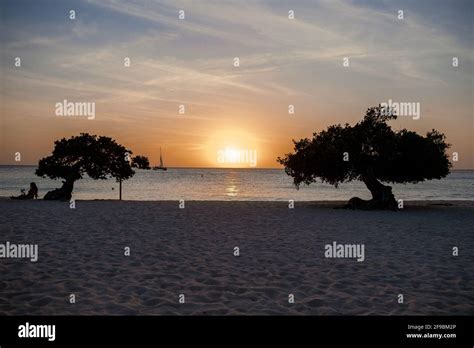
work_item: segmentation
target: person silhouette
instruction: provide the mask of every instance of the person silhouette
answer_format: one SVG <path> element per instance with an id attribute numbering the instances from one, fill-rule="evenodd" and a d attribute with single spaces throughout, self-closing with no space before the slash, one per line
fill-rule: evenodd
<path id="1" fill-rule="evenodd" d="M 32 183 L 31 181 L 29 190 L 27 194 L 24 193 L 24 190 L 22 190 L 22 194 L 21 194 L 18 196 L 11 196 L 11 199 L 37 199 L 38 197 L 38 188 L 34 181 Z"/>

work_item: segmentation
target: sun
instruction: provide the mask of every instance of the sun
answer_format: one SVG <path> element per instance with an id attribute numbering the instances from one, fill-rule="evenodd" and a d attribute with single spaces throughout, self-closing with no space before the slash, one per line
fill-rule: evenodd
<path id="1" fill-rule="evenodd" d="M 226 148 L 223 152 L 225 155 L 226 160 L 227 158 L 228 163 L 235 164 L 239 163 L 240 162 L 239 157 L 240 159 L 240 150 L 235 148 Z"/>
<path id="2" fill-rule="evenodd" d="M 206 159 L 212 166 L 224 168 L 240 168 L 255 167 L 257 158 L 258 148 L 257 140 L 255 136 L 249 132 L 241 129 L 222 129 L 216 131 L 209 136 L 209 140 L 206 147 Z"/>

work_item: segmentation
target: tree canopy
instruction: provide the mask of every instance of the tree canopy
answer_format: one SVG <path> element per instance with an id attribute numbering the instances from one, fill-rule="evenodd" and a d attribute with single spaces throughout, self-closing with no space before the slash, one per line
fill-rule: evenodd
<path id="1" fill-rule="evenodd" d="M 36 171 L 36 175 L 53 179 L 63 178 L 64 180 L 62 189 L 49 192 L 44 199 L 70 199 L 71 194 L 74 182 L 82 178 L 85 174 L 94 179 L 105 179 L 113 177 L 118 181 L 125 180 L 133 176 L 135 173 L 131 166 L 129 161 L 132 151 L 119 144 L 111 138 L 103 136 L 91 135 L 87 133 L 82 133 L 78 136 L 74 136 L 68 139 L 65 138 L 55 141 L 52 155 L 41 159 Z"/>
<path id="2" fill-rule="evenodd" d="M 448 174 L 451 166 L 446 150 L 450 146 L 445 141 L 445 135 L 433 129 L 423 136 L 405 129 L 396 132 L 386 123 L 398 117 L 394 114 L 389 112 L 384 108 L 380 106 L 368 109 L 363 120 L 354 125 L 333 125 L 318 133 L 314 133 L 312 139 L 305 138 L 294 142 L 294 152 L 276 160 L 285 166 L 286 173 L 292 177 L 296 188 L 303 184 L 310 184 L 319 180 L 336 186 L 341 183 L 357 180 L 363 181 L 371 191 L 374 199 L 377 189 L 383 186 L 378 181 L 390 183 L 416 183 L 426 180 L 443 178 Z"/>
<path id="3" fill-rule="evenodd" d="M 149 160 L 146 156 L 142 156 L 138 155 L 134 157 L 133 156 L 131 166 L 140 169 L 151 169 Z"/>

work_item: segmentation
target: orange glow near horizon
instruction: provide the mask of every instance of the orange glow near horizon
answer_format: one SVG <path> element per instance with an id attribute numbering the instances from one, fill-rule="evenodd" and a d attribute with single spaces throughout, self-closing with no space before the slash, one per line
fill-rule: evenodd
<path id="1" fill-rule="evenodd" d="M 231 129 L 218 130 L 211 134 L 210 135 L 205 148 L 205 154 L 206 160 L 212 167 L 229 168 L 241 168 L 254 167 L 258 165 L 258 160 L 259 148 L 257 138 L 249 132 L 242 129 L 235 128 Z M 249 154 L 251 156 L 245 156 Z"/>

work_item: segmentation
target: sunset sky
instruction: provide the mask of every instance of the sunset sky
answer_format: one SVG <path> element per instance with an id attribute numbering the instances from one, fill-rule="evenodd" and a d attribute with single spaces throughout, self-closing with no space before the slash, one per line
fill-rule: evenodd
<path id="1" fill-rule="evenodd" d="M 472 14 L 474 10 L 474 1 L 303 1 L 124 1 L 101 0 L 69 1 L 2 0 L 1 5 L 1 143 L 0 164 L 36 164 L 40 158 L 51 153 L 54 140 L 85 132 L 110 136 L 137 154 L 148 156 L 154 165 L 158 162 L 161 145 L 166 166 L 195 167 L 218 167 L 217 151 L 227 148 L 255 150 L 258 154 L 257 167 L 277 167 L 276 158 L 292 150 L 292 139 L 299 139 L 337 123 L 354 123 L 361 119 L 366 109 L 386 101 L 419 102 L 421 106 L 420 120 L 405 117 L 391 123 L 394 129 L 408 128 L 424 134 L 433 128 L 445 133 L 452 146 L 450 151 L 460 153 L 454 168 L 474 168 L 473 84 L 474 68 Z M 64 100 L 75 102 L 95 102 L 95 118 L 55 116 L 55 104 Z M 21 152 L 22 162 L 15 162 L 15 152 Z M 21 57 L 21 67 L 15 67 L 15 57 Z M 131 67 L 124 66 L 125 57 L 130 57 Z M 343 57 L 349 57 L 349 66 L 343 67 Z M 459 58 L 459 67 L 453 67 L 453 57 Z M 295 114 L 288 114 L 289 104 L 294 105 Z M 70 10 L 75 10 L 76 19 L 70 20 Z M 240 66 L 234 67 L 234 57 L 239 57 Z M 295 19 L 288 19 L 289 10 L 294 11 Z M 180 9 L 184 11 L 185 19 L 178 18 Z M 180 115 L 179 106 L 184 105 L 185 113 Z M 398 19 L 399 10 L 403 11 L 404 19 Z"/>

